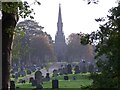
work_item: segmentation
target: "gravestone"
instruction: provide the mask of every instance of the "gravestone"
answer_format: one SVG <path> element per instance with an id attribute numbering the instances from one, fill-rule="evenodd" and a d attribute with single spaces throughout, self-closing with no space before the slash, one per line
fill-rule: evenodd
<path id="1" fill-rule="evenodd" d="M 53 71 L 53 77 L 57 77 L 58 76 L 58 72 L 55 68 Z"/>
<path id="2" fill-rule="evenodd" d="M 25 84 L 27 82 L 23 79 L 19 79 L 19 80 L 18 84 L 19 83 Z"/>
<path id="3" fill-rule="evenodd" d="M 61 70 L 63 70 L 63 74 L 68 74 L 68 70 L 67 67 L 65 67 Z"/>
<path id="4" fill-rule="evenodd" d="M 59 88 L 59 84 L 58 80 L 52 80 L 52 89 L 58 89 Z"/>
<path id="5" fill-rule="evenodd" d="M 94 72 L 94 65 L 90 63 L 88 67 L 88 72 Z"/>
<path id="6" fill-rule="evenodd" d="M 31 70 L 27 70 L 26 72 L 28 75 L 32 73 Z"/>
<path id="7" fill-rule="evenodd" d="M 67 67 L 67 74 L 72 74 L 72 69 L 71 64 L 68 64 Z"/>
<path id="8" fill-rule="evenodd" d="M 76 80 L 76 76 L 73 76 L 73 80 Z"/>
<path id="9" fill-rule="evenodd" d="M 80 63 L 80 70 L 82 73 L 86 73 L 87 71 L 85 59 L 84 61 L 83 59 Z"/>
<path id="10" fill-rule="evenodd" d="M 17 73 L 15 73 L 15 79 L 19 79 L 18 78 L 20 75 Z"/>
<path id="11" fill-rule="evenodd" d="M 24 80 L 22 80 L 22 84 L 25 84 L 27 82 Z"/>
<path id="12" fill-rule="evenodd" d="M 24 77 L 25 75 L 26 77 L 26 72 L 25 71 L 21 71 L 19 72 L 20 76 Z"/>
<path id="13" fill-rule="evenodd" d="M 75 73 L 76 74 L 80 73 L 80 70 L 78 64 L 77 67 L 76 65 L 74 69 Z"/>
<path id="14" fill-rule="evenodd" d="M 14 81 L 10 81 L 10 90 L 15 90 L 15 82 Z"/>
<path id="15" fill-rule="evenodd" d="M 61 67 L 59 70 L 59 75 L 63 75 L 64 73 L 63 74 L 63 69 Z"/>
<path id="16" fill-rule="evenodd" d="M 42 72 L 40 71 L 36 71 L 35 74 L 35 80 L 37 85 L 36 86 L 40 84 L 41 86 L 43 82 L 42 79 Z"/>
<path id="17" fill-rule="evenodd" d="M 20 71 L 23 71 L 24 69 L 24 67 L 22 65 L 20 68 Z"/>
<path id="18" fill-rule="evenodd" d="M 18 83 L 22 83 L 23 80 L 21 79 L 20 78 Z"/>
<path id="19" fill-rule="evenodd" d="M 32 66 L 31 69 L 32 72 L 35 72 L 36 70 L 35 66 Z"/>
<path id="20" fill-rule="evenodd" d="M 32 77 L 29 78 L 29 83 L 33 83 L 31 82 L 35 79 Z"/>
<path id="21" fill-rule="evenodd" d="M 46 73 L 46 79 L 45 77 L 46 81 L 50 81 L 50 78 L 49 73 Z"/>
<path id="22" fill-rule="evenodd" d="M 64 80 L 69 80 L 68 76 L 64 76 Z"/>

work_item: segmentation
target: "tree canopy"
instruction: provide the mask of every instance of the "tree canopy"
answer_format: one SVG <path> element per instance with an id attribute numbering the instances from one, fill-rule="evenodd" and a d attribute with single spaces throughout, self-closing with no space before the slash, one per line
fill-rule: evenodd
<path id="1" fill-rule="evenodd" d="M 104 24 L 99 26 L 100 30 L 97 31 L 92 33 L 89 35 L 83 35 L 83 42 L 90 41 L 86 43 L 94 43 L 94 41 L 97 41 L 96 46 L 96 50 L 95 48 L 96 54 L 96 63 L 101 72 L 102 73 L 95 73 L 91 74 L 92 80 L 93 78 L 93 83 L 91 87 L 94 88 L 120 88 L 120 69 L 119 65 L 120 61 L 120 30 L 120 4 L 118 4 L 118 6 L 111 9 L 108 11 L 112 14 L 108 16 L 107 17 L 108 21 Z M 100 21 L 102 21 L 101 19 Z"/>

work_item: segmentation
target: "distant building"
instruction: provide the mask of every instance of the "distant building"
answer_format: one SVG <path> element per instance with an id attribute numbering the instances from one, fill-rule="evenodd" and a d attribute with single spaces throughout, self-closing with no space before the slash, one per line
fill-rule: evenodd
<path id="1" fill-rule="evenodd" d="M 68 45 L 66 44 L 65 37 L 63 29 L 62 15 L 61 12 L 61 6 L 59 3 L 58 21 L 57 24 L 57 31 L 55 37 L 54 47 L 56 59 L 57 62 L 76 62 L 76 61 L 78 62 L 82 60 L 83 59 L 87 62 L 93 62 L 94 56 L 93 58 L 94 54 L 91 50 L 93 50 L 93 47 L 89 45 L 84 45 L 86 46 L 80 45 L 79 38 L 78 40 L 79 44 L 76 46 L 78 47 L 78 45 L 80 46 L 78 49 L 77 47 L 77 51 L 76 49 L 72 52 L 68 52 Z M 72 53 L 73 54 L 68 54 L 68 53 Z"/>
<path id="2" fill-rule="evenodd" d="M 59 3 L 59 7 L 58 18 L 57 27 L 57 31 L 55 37 L 55 52 L 57 61 L 59 62 L 63 61 L 61 62 L 65 61 L 66 51 L 66 47 L 65 36 L 63 30 L 63 25 L 61 11 L 61 7 Z"/>

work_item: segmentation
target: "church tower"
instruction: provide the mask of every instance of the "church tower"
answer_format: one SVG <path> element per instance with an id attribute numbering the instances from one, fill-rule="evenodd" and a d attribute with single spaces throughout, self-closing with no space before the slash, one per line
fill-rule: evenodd
<path id="1" fill-rule="evenodd" d="M 58 18 L 57 27 L 57 31 L 55 37 L 55 51 L 58 63 L 59 62 L 66 60 L 65 59 L 66 49 L 65 36 L 63 30 L 63 25 L 61 11 L 61 6 L 59 3 L 59 7 Z"/>

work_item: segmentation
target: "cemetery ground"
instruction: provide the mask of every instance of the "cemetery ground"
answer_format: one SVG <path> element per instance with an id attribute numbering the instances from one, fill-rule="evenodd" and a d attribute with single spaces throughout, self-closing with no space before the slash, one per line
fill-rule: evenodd
<path id="1" fill-rule="evenodd" d="M 92 82 L 91 78 L 90 80 L 89 77 L 90 73 L 82 73 L 78 74 L 69 74 L 67 75 L 69 79 L 70 80 L 64 80 L 64 76 L 66 75 L 63 75 L 55 77 L 51 77 L 51 80 L 49 81 L 44 81 L 42 85 L 44 89 L 45 88 L 52 88 L 52 80 L 53 80 L 57 79 L 59 82 L 59 88 L 81 88 L 81 86 L 86 86 L 91 84 Z M 31 88 L 31 90 L 36 87 L 34 86 L 32 86 L 30 82 L 29 84 L 28 80 L 25 84 L 20 83 L 16 84 L 16 87 L 20 87 L 18 88 L 22 89 L 20 88 L 24 89 Z M 73 77 L 76 77 L 75 81 L 74 79 L 73 81 Z"/>

